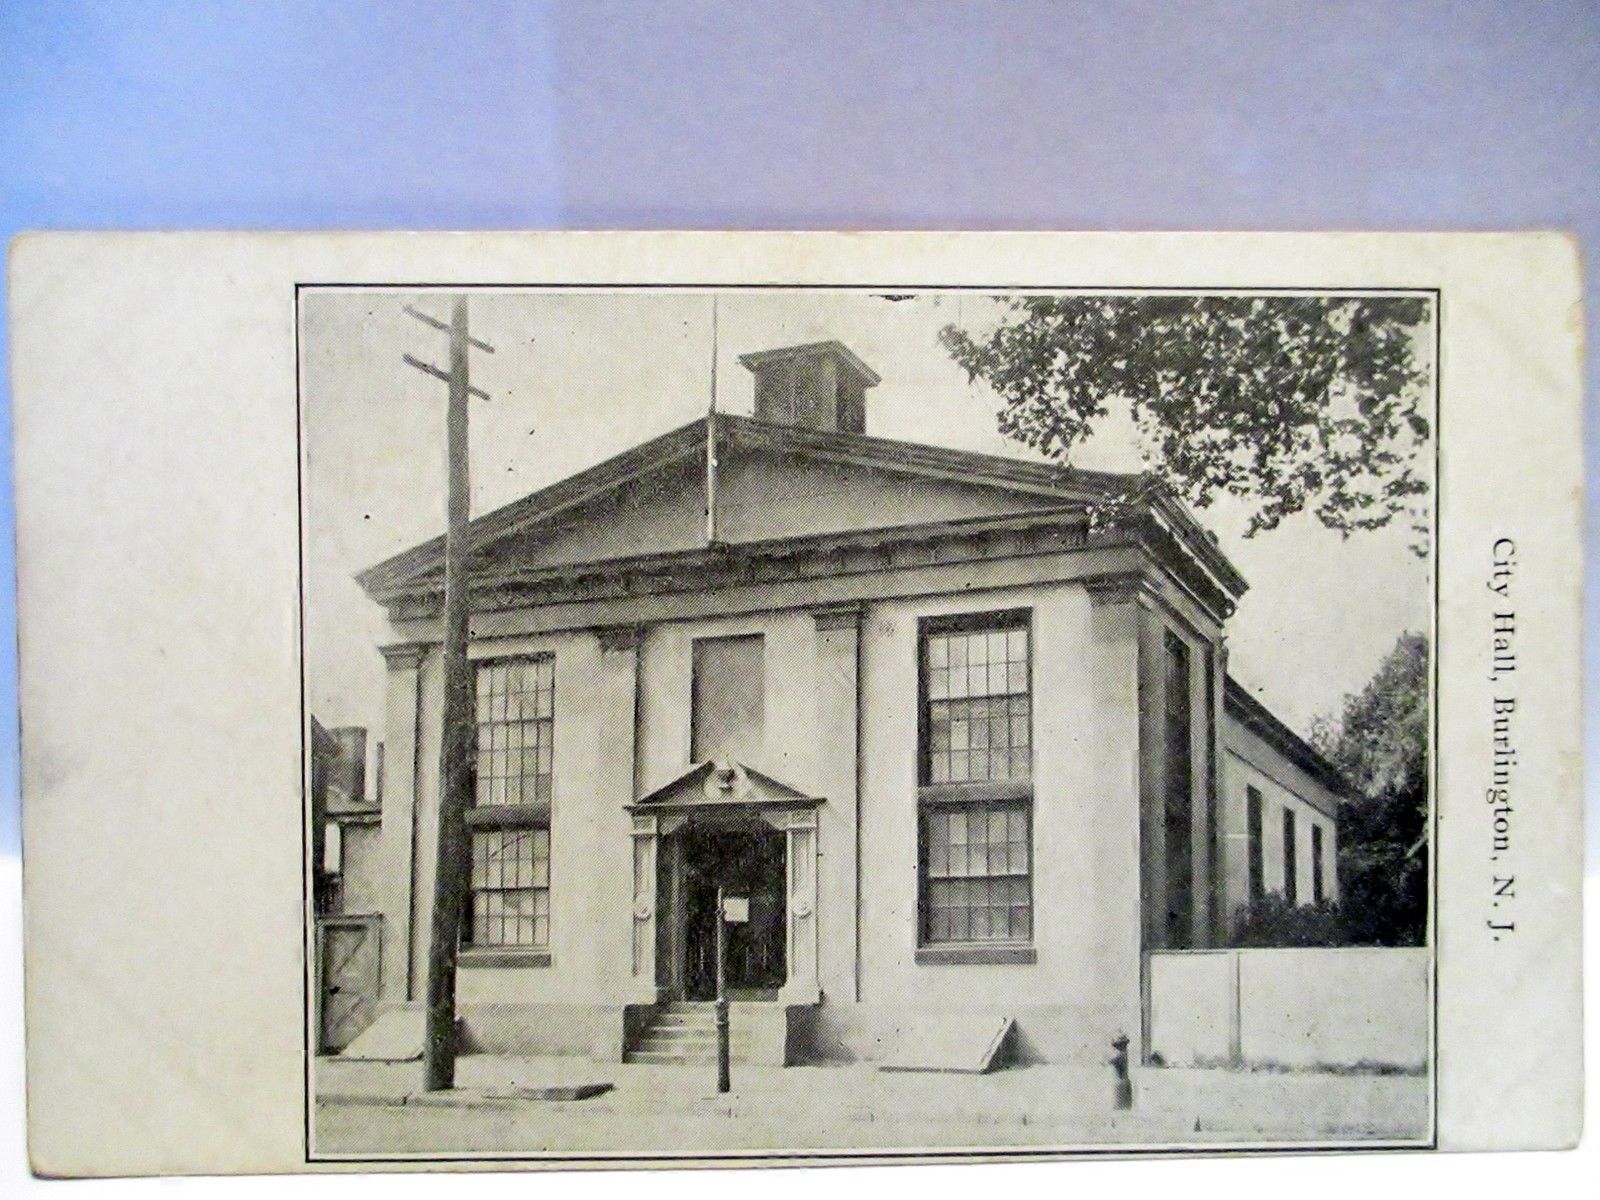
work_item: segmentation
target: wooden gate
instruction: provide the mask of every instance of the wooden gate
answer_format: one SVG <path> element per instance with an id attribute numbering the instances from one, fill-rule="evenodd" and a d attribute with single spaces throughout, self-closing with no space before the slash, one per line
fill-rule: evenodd
<path id="1" fill-rule="evenodd" d="M 319 1051 L 330 1053 L 343 1049 L 371 1023 L 376 1015 L 379 985 L 381 917 L 376 916 L 320 917 L 317 923 L 319 1020 Z"/>

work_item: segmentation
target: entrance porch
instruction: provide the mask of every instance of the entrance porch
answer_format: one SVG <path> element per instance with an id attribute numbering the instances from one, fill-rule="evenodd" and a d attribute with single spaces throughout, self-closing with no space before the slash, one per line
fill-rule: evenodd
<path id="1" fill-rule="evenodd" d="M 626 1019 L 625 1054 L 635 1061 L 693 1061 L 713 1051 L 708 1004 L 716 996 L 718 896 L 733 900 L 745 919 L 725 923 L 726 991 L 735 1005 L 732 1018 L 735 1058 L 782 1065 L 796 1060 L 805 1015 L 819 1003 L 817 907 L 817 808 L 822 802 L 738 762 L 703 763 L 633 806 L 633 997 Z"/>

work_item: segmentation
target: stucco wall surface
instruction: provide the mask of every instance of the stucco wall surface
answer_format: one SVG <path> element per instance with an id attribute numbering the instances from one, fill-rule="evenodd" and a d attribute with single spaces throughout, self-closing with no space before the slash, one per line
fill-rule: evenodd
<path id="1" fill-rule="evenodd" d="M 1050 1058 L 1102 1054 L 1117 1031 L 1138 1033 L 1139 947 L 1137 631 L 1133 606 L 1096 604 L 1081 585 L 1063 585 L 883 602 L 870 606 L 863 624 L 862 672 L 869 708 L 863 731 L 861 1013 L 838 1015 L 840 1023 L 880 1031 L 905 1009 L 982 1010 L 1010 1016 L 1033 1007 L 1031 1020 L 1019 1019 L 1019 1032 Z M 952 965 L 917 963 L 917 768 L 918 622 L 927 616 L 1029 608 L 1033 634 L 1033 914 L 1035 963 Z"/>
<path id="2" fill-rule="evenodd" d="M 808 609 L 663 623 L 646 629 L 636 650 L 608 650 L 592 632 L 474 639 L 473 658 L 550 652 L 556 657 L 550 962 L 548 966 L 461 965 L 460 1002 L 483 1013 L 508 1005 L 586 1005 L 608 1010 L 639 1001 L 642 979 L 631 978 L 632 800 L 672 781 L 689 768 L 692 649 L 696 638 L 761 633 L 765 640 L 764 738 L 749 764 L 823 801 L 818 816 L 820 1038 L 850 1057 L 869 1056 L 912 1011 L 974 1010 L 1019 1017 L 1019 1043 L 1030 1058 L 1103 1056 L 1117 1032 L 1138 1033 L 1139 950 L 1137 622 L 1133 605 L 1094 601 L 1081 584 L 1060 583 L 874 602 L 861 614 L 860 918 L 854 919 L 858 842 L 850 797 L 825 794 L 854 768 L 829 757 L 849 750 L 818 736 L 836 706 L 850 705 L 850 643 L 822 669 L 818 648 L 831 644 Z M 1033 635 L 1033 962 L 951 965 L 918 962 L 918 631 L 922 618 L 1017 608 L 1030 610 Z M 390 907 L 392 923 L 411 926 L 410 994 L 420 996 L 437 832 L 434 804 L 418 802 L 411 896 Z M 395 694 L 416 713 L 415 795 L 436 795 L 440 680 L 437 654 L 428 654 L 416 670 L 416 687 Z"/>

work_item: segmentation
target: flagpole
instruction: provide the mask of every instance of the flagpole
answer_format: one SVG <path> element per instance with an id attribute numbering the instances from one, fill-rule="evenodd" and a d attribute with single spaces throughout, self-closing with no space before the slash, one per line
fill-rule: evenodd
<path id="1" fill-rule="evenodd" d="M 717 520 L 717 393 L 718 361 L 718 306 L 717 297 L 712 295 L 712 324 L 710 390 L 710 399 L 706 430 L 705 466 L 706 470 L 706 540 L 708 546 L 716 545 L 718 539 Z"/>

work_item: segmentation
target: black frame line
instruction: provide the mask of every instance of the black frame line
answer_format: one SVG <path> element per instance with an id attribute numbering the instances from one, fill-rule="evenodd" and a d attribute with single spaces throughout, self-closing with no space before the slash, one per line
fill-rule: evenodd
<path id="1" fill-rule="evenodd" d="M 1157 1158 L 1438 1151 L 1438 1053 L 1439 1007 L 1438 928 L 1440 864 L 1438 850 L 1438 753 L 1441 571 L 1444 480 L 1442 471 L 1443 287 L 1271 287 L 1138 285 L 1050 286 L 1036 284 L 967 284 L 736 282 L 477 283 L 473 282 L 296 281 L 294 295 L 297 580 L 302 779 L 301 896 L 302 921 L 303 1147 L 305 1165 L 388 1167 L 421 1164 L 493 1165 L 498 1163 L 594 1166 L 599 1169 L 704 1162 L 733 1165 L 908 1164 L 931 1161 L 994 1162 L 1080 1158 Z M 1122 295 L 1126 294 L 1404 296 L 1430 297 L 1434 325 L 1433 398 L 1433 525 L 1431 532 L 1432 606 L 1430 635 L 1429 806 L 1429 899 L 1428 942 L 1432 996 L 1428 1073 L 1431 1086 L 1429 1136 L 1425 1142 L 1216 1144 L 1212 1145 L 891 1150 L 750 1151 L 715 1153 L 632 1152 L 600 1153 L 318 1155 L 312 1152 L 313 1073 L 311 992 L 315 930 L 310 900 L 309 715 L 306 668 L 305 463 L 301 292 L 342 290 L 378 292 L 449 291 L 554 294 L 569 292 L 865 292 Z"/>

